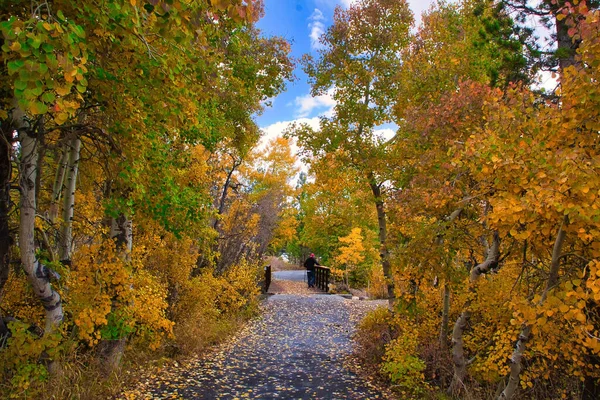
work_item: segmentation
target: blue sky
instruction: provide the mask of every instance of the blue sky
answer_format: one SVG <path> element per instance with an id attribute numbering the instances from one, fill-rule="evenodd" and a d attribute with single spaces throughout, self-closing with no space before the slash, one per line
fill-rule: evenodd
<path id="1" fill-rule="evenodd" d="M 315 53 L 318 45 L 317 37 L 332 24 L 334 7 L 338 6 L 347 7 L 354 0 L 265 0 L 265 16 L 258 22 L 258 26 L 266 36 L 280 36 L 288 40 L 292 46 L 292 56 L 298 60 L 305 53 Z M 319 115 L 328 115 L 334 103 L 330 96 L 321 96 L 317 98 L 310 97 L 310 88 L 305 75 L 299 66 L 295 70 L 296 80 L 289 83 L 286 91 L 274 99 L 272 107 L 266 109 L 264 113 L 256 118 L 259 125 L 265 132 L 266 137 L 272 137 L 278 135 L 291 121 L 299 121 L 306 122 L 316 127 Z M 416 18 L 434 2 L 433 0 L 408 0 Z"/>

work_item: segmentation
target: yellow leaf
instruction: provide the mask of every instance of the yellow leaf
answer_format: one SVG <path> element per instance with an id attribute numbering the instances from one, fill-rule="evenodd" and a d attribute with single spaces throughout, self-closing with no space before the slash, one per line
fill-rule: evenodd
<path id="1" fill-rule="evenodd" d="M 226 10 L 229 4 L 229 1 L 227 0 L 211 0 L 211 3 L 213 7 L 220 11 Z"/>
<path id="2" fill-rule="evenodd" d="M 58 113 L 54 118 L 55 121 L 57 125 L 61 125 L 65 123 L 68 119 L 68 114 L 63 112 L 62 113 Z"/>
<path id="3" fill-rule="evenodd" d="M 44 114 L 48 111 L 48 107 L 43 103 L 39 102 L 33 102 L 32 104 L 31 102 L 30 110 L 33 114 L 38 115 Z"/>
<path id="4" fill-rule="evenodd" d="M 55 90 L 57 94 L 61 96 L 65 96 L 70 93 L 71 89 L 71 85 L 67 85 L 62 87 L 57 87 Z"/>

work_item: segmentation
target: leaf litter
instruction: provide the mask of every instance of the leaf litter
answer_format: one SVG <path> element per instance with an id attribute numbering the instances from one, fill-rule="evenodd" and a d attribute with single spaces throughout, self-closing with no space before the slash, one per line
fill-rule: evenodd
<path id="1" fill-rule="evenodd" d="M 261 306 L 261 317 L 252 320 L 236 335 L 206 356 L 193 359 L 185 364 L 164 369 L 139 382 L 136 388 L 123 393 L 121 399 L 362 399 L 386 399 L 392 397 L 370 380 L 354 371 L 358 369 L 351 359 L 353 344 L 351 338 L 357 323 L 367 312 L 379 306 L 386 306 L 387 301 L 365 301 L 349 300 L 338 296 L 323 294 L 317 290 L 306 288 L 305 282 L 273 281 L 270 293 L 277 293 L 267 298 Z"/>

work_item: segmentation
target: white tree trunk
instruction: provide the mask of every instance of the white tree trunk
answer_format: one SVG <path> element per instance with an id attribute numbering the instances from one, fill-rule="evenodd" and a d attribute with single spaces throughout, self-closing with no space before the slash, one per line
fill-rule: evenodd
<path id="1" fill-rule="evenodd" d="M 51 288 L 48 271 L 35 257 L 36 249 L 34 237 L 36 209 L 36 195 L 35 191 L 37 151 L 38 140 L 23 132 L 19 132 L 21 148 L 21 158 L 20 162 L 21 170 L 20 184 L 21 190 L 20 213 L 19 243 L 23 268 L 26 274 L 35 294 L 39 297 L 46 312 L 45 334 L 51 333 L 62 321 L 63 315 L 61 297 Z"/>
<path id="2" fill-rule="evenodd" d="M 68 154 L 67 179 L 67 183 L 65 188 L 63 208 L 63 219 L 62 232 L 60 244 L 60 260 L 65 264 L 70 264 L 72 248 L 72 228 L 75 200 L 75 193 L 80 154 L 81 142 L 80 138 L 73 138 L 70 142 Z"/>
<path id="3" fill-rule="evenodd" d="M 111 218 L 111 225 L 110 234 L 111 238 L 116 239 L 117 246 L 120 256 L 126 261 L 130 261 L 130 256 L 133 244 L 133 233 L 132 229 L 133 225 L 132 220 L 124 214 L 120 214 L 118 218 Z"/>

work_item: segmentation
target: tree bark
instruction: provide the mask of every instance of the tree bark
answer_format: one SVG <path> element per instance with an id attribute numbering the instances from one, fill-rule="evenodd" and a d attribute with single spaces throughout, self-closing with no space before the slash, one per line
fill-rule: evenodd
<path id="1" fill-rule="evenodd" d="M 124 261 L 130 261 L 130 256 L 133 246 L 133 235 L 132 228 L 133 224 L 131 219 L 126 216 L 125 214 L 121 213 L 118 218 L 111 218 L 111 224 L 110 237 L 116 240 L 116 245 L 119 252 Z"/>
<path id="2" fill-rule="evenodd" d="M 37 149 L 36 170 L 37 172 L 35 180 L 35 188 L 36 204 L 37 204 L 39 196 L 41 189 L 41 180 L 42 176 L 41 172 L 43 169 L 44 160 L 46 152 L 45 140 L 43 135 L 39 135 L 37 139 L 38 143 L 37 144 Z M 43 116 L 38 125 L 42 126 L 43 122 Z"/>
<path id="3" fill-rule="evenodd" d="M 218 206 L 217 216 L 213 224 L 213 228 L 217 231 L 220 221 L 220 216 L 223 214 L 228 193 L 231 184 L 231 180 L 232 176 L 236 169 L 240 166 L 242 162 L 241 158 L 237 159 L 232 155 L 231 155 L 233 162 L 232 166 L 227 175 L 219 201 Z"/>
<path id="4" fill-rule="evenodd" d="M 439 340 L 439 344 L 441 349 L 446 349 L 447 345 L 447 338 L 449 322 L 450 295 L 450 288 L 448 283 L 445 283 L 444 286 L 443 301 L 442 318 L 440 332 Z"/>
<path id="5" fill-rule="evenodd" d="M 63 314 L 61 298 L 51 287 L 48 270 L 36 258 L 36 249 L 34 237 L 36 209 L 37 211 L 35 187 L 37 172 L 36 166 L 38 155 L 38 139 L 31 136 L 24 125 L 24 116 L 20 116 L 16 121 L 22 121 L 19 131 L 19 137 L 21 146 L 20 175 L 20 186 L 21 190 L 20 213 L 19 242 L 22 265 L 35 294 L 39 297 L 46 311 L 45 334 L 51 333 L 63 321 Z"/>
<path id="6" fill-rule="evenodd" d="M 122 213 L 116 218 L 111 218 L 110 231 L 111 238 L 115 240 L 118 254 L 121 259 L 126 262 L 131 261 L 132 242 L 133 238 L 132 227 L 132 220 Z M 116 371 L 120 365 L 121 360 L 124 353 L 125 347 L 127 341 L 126 337 L 109 340 L 104 339 L 99 343 L 98 351 L 101 361 L 102 368 L 105 374 L 109 375 Z"/>
<path id="7" fill-rule="evenodd" d="M 554 3 L 550 0 L 545 0 L 554 15 L 554 22 L 556 29 L 556 42 L 560 73 L 562 74 L 565 68 L 576 64 L 576 52 L 581 41 L 579 40 L 573 41 L 572 37 L 568 34 L 569 27 L 567 18 L 559 19 L 557 18 L 558 14 L 557 13 L 564 5 L 564 1 L 556 2 Z"/>
<path id="8" fill-rule="evenodd" d="M 60 259 L 63 264 L 70 265 L 71 261 L 72 245 L 73 236 L 72 231 L 75 201 L 75 193 L 79 162 L 81 142 L 80 138 L 76 137 L 71 140 L 68 153 L 67 180 L 64 197 L 63 212 L 62 232 L 60 244 Z"/>
<path id="9" fill-rule="evenodd" d="M 68 148 L 66 145 L 61 148 L 61 158 L 57 167 L 53 188 L 50 207 L 49 214 L 49 220 L 54 223 L 58 215 L 59 206 L 59 202 L 62 194 L 64 180 L 67 168 L 69 153 Z"/>
<path id="10" fill-rule="evenodd" d="M 122 357 L 124 353 L 126 342 L 126 338 L 119 338 L 121 339 L 109 340 L 103 340 L 99 343 L 98 350 L 101 359 L 101 363 L 103 371 L 107 376 L 113 373 L 119 368 Z"/>
<path id="11" fill-rule="evenodd" d="M 464 380 L 467 374 L 467 364 L 464 353 L 464 340 L 463 335 L 471 315 L 470 307 L 471 301 L 467 300 L 460 315 L 454 325 L 452 336 L 452 356 L 454 368 L 454 375 L 450 386 L 448 392 L 453 394 L 460 392 L 464 385 Z M 483 274 L 488 272 L 498 264 L 500 240 L 498 233 L 494 232 L 493 242 L 489 250 L 485 261 L 473 268 L 470 274 L 469 290 L 474 291 L 476 282 Z"/>
<path id="12" fill-rule="evenodd" d="M 505 388 L 498 398 L 498 400 L 508 400 L 512 398 L 517 390 L 520 379 L 520 375 L 522 368 L 522 361 L 531 332 L 532 326 L 526 321 L 523 326 L 518 338 L 515 348 L 510 359 L 510 372 L 508 382 Z M 565 229 L 569 222 L 567 216 L 565 216 L 557 234 L 553 248 L 552 256 L 549 274 L 546 285 L 538 304 L 542 305 L 545 301 L 550 290 L 555 287 L 558 282 L 558 276 L 563 245 L 566 237 L 566 233 Z"/>
<path id="13" fill-rule="evenodd" d="M 0 294 L 9 276 L 10 264 L 10 250 L 13 240 L 9 228 L 9 215 L 11 208 L 10 189 L 12 174 L 12 165 L 11 161 L 12 147 L 12 127 L 8 124 L 3 124 L 0 134 Z"/>
<path id="14" fill-rule="evenodd" d="M 389 251 L 387 247 L 387 219 L 380 187 L 375 180 L 373 172 L 369 172 L 368 176 L 369 182 L 374 198 L 376 207 L 379 229 L 380 255 L 384 276 L 386 280 L 388 296 L 388 301 L 390 309 L 395 305 L 395 287 L 391 267 Z"/>

